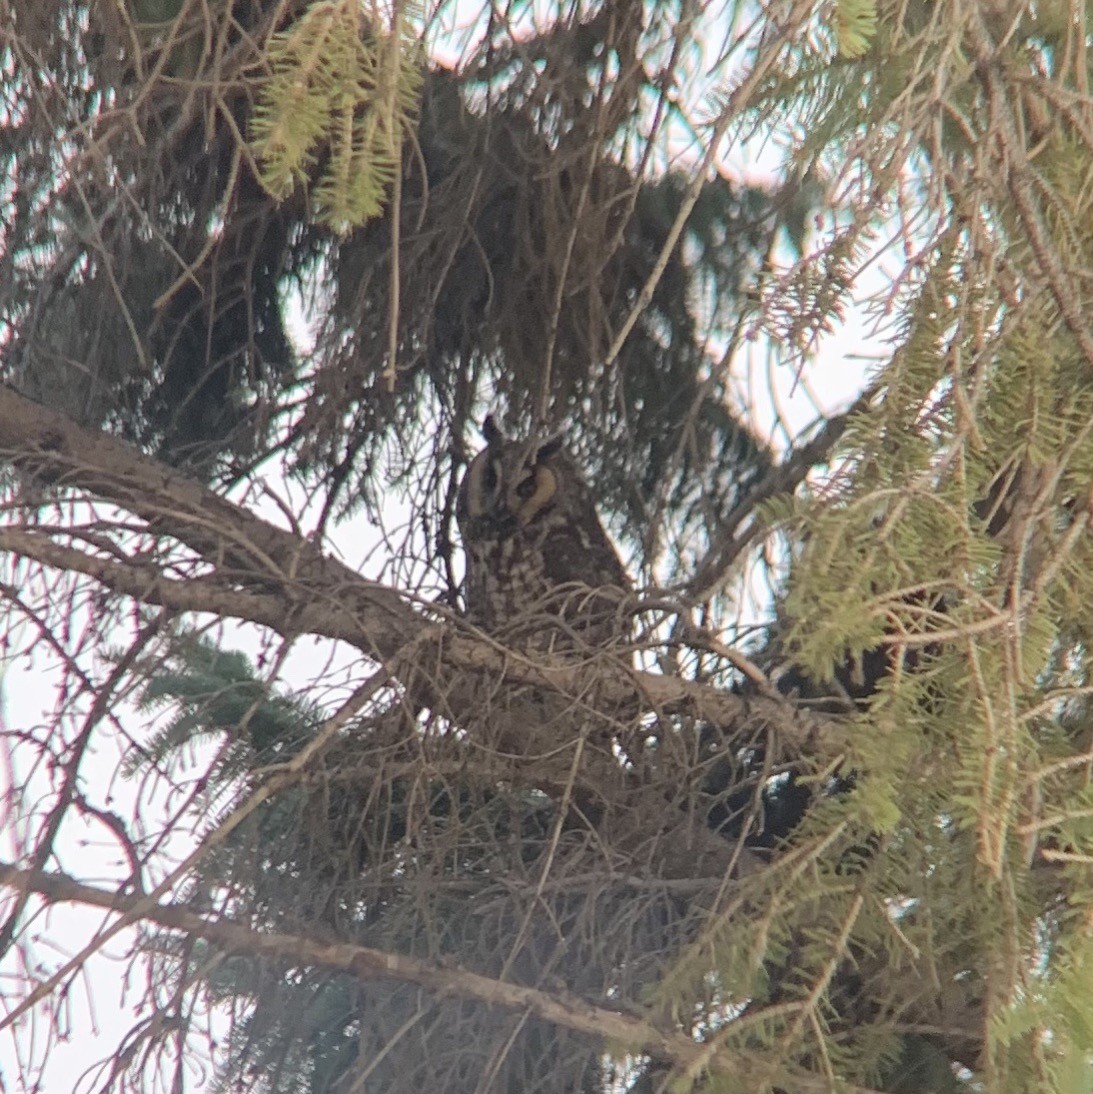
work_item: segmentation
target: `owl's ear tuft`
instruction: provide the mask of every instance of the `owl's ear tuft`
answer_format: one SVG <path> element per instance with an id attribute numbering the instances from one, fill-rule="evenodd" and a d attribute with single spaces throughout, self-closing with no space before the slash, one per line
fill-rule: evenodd
<path id="1" fill-rule="evenodd" d="M 482 433 L 488 445 L 492 445 L 504 441 L 504 435 L 491 413 L 485 419 L 482 426 Z"/>
<path id="2" fill-rule="evenodd" d="M 564 434 L 560 432 L 545 440 L 536 450 L 534 463 L 539 464 L 550 458 L 559 452 L 563 446 L 564 440 Z"/>

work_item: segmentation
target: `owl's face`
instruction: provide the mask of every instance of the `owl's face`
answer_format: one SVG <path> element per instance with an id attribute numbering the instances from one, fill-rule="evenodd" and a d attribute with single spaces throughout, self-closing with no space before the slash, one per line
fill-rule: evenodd
<path id="1" fill-rule="evenodd" d="M 619 557 L 600 524 L 591 492 L 562 447 L 561 438 L 522 442 L 506 439 L 489 418 L 482 429 L 488 444 L 470 463 L 459 490 L 456 514 L 467 558 L 465 596 L 469 618 L 495 634 L 536 618 L 545 634 L 556 620 L 563 622 L 565 631 L 579 630 L 586 643 L 599 644 L 619 634 L 617 607 L 629 584 Z"/>
<path id="2" fill-rule="evenodd" d="M 526 533 L 549 518 L 557 505 L 560 485 L 568 476 L 560 461 L 561 437 L 556 437 L 540 443 L 522 443 L 505 439 L 490 418 L 484 428 L 488 444 L 471 462 L 461 485 L 457 501 L 457 520 L 466 546 L 481 541 L 497 541 Z"/>

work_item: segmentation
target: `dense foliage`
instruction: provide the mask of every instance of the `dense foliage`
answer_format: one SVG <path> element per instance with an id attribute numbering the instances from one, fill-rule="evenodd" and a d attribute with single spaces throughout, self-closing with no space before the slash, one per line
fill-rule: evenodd
<path id="1" fill-rule="evenodd" d="M 4 1008 L 20 1082 L 33 1090 L 72 1019 L 74 986 L 108 937 L 57 958 L 44 910 L 64 902 L 109 908 L 144 984 L 137 1017 L 86 1089 L 191 1089 L 201 1059 L 215 1087 L 277 1091 L 1067 1091 L 1091 1084 L 1093 848 L 1088 630 L 1093 611 L 1093 328 L 1086 271 L 1093 253 L 1093 114 L 1086 5 L 847 0 L 780 4 L 363 5 L 352 0 L 132 0 L 127 4 L 0 0 L 4 223 L 0 235 L 0 448 L 7 463 L 1 542 L 8 672 L 58 696 L 45 717 L 14 707 L 3 725 L 13 846 L 2 864 Z M 519 641 L 537 619 L 485 637 L 464 619 L 455 494 L 488 410 L 515 436 L 564 434 L 638 586 L 616 644 L 553 658 Z M 791 422 L 780 407 L 835 383 L 841 342 L 868 320 L 873 364 L 850 408 Z M 89 829 L 108 852 L 93 865 L 76 851 Z"/>

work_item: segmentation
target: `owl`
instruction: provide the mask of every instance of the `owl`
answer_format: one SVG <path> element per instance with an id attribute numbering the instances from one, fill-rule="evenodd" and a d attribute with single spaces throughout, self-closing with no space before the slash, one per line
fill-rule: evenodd
<path id="1" fill-rule="evenodd" d="M 456 516 L 466 554 L 465 600 L 470 621 L 516 648 L 568 651 L 591 650 L 624 640 L 630 629 L 623 602 L 631 587 L 625 569 L 598 518 L 591 491 L 564 450 L 561 436 L 524 442 L 507 439 L 489 417 L 482 428 L 488 445 L 471 461 L 459 489 Z"/>

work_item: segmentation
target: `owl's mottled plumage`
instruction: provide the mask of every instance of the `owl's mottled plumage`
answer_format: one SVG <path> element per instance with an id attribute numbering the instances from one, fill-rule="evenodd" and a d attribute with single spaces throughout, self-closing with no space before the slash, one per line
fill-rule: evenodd
<path id="1" fill-rule="evenodd" d="M 522 442 L 506 439 L 489 418 L 483 429 L 488 444 L 471 462 L 460 486 L 456 514 L 467 558 L 465 594 L 469 619 L 485 630 L 505 637 L 512 644 L 531 648 L 571 650 L 600 647 L 625 636 L 629 629 L 621 603 L 630 586 L 624 567 L 600 523 L 589 488 L 556 437 L 543 441 Z"/>

